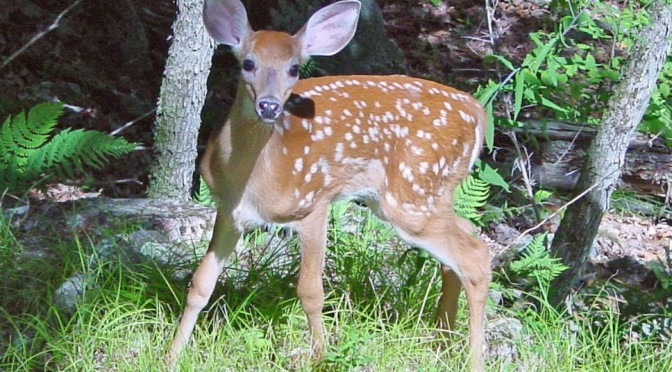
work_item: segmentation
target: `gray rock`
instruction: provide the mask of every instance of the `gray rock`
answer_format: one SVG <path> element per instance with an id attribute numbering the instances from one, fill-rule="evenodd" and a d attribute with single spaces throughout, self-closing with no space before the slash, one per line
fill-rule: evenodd
<path id="1" fill-rule="evenodd" d="M 486 323 L 486 331 L 487 348 L 486 355 L 490 358 L 495 358 L 503 361 L 506 363 L 513 363 L 519 356 L 519 352 L 517 347 L 517 343 L 524 342 L 523 327 L 522 323 L 517 318 L 499 318 Z"/>
<path id="2" fill-rule="evenodd" d="M 84 274 L 78 273 L 69 278 L 56 289 L 53 298 L 54 304 L 61 310 L 71 315 L 75 311 L 76 307 L 82 300 L 88 282 Z"/>

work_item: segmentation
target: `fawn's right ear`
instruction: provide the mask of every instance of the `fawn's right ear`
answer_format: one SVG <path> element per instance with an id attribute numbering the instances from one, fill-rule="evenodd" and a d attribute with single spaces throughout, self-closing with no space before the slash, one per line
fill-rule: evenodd
<path id="1" fill-rule="evenodd" d="M 252 30 L 249 24 L 246 11 L 242 3 L 238 0 L 206 0 L 203 9 L 203 18 L 204 24 L 208 32 L 215 41 L 222 44 L 228 45 L 236 49 L 240 46 L 245 37 L 250 34 Z"/>
<path id="2" fill-rule="evenodd" d="M 294 37 L 300 41 L 302 46 L 302 56 L 307 59 L 310 56 L 330 56 L 336 54 L 348 44 L 356 32 L 359 15 L 361 7 L 361 3 L 357 0 L 343 0 L 327 6 L 319 10 L 314 14 L 310 18 L 304 26 Z"/>

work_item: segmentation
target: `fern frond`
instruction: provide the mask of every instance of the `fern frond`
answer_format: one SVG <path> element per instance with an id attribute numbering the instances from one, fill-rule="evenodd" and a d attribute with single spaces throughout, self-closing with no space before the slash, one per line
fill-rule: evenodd
<path id="1" fill-rule="evenodd" d="M 315 73 L 317 68 L 316 67 L 316 63 L 314 59 L 310 58 L 300 66 L 300 77 L 303 78 L 307 78 L 312 77 Z"/>
<path id="2" fill-rule="evenodd" d="M 118 157 L 133 150 L 136 146 L 120 137 L 115 137 L 98 131 L 76 130 L 65 129 L 51 138 L 52 132 L 56 126 L 58 117 L 62 114 L 62 105 L 58 103 L 44 103 L 35 106 L 27 114 L 23 112 L 13 117 L 9 115 L 0 128 L 0 190 L 8 189 L 16 190 L 37 184 L 44 180 L 47 176 L 55 174 L 61 177 L 73 178 L 76 173 L 86 174 L 85 168 L 101 168 L 109 158 Z"/>
<path id="3" fill-rule="evenodd" d="M 454 193 L 454 209 L 457 214 L 472 221 L 479 221 L 482 215 L 478 210 L 486 204 L 489 194 L 489 184 L 471 175 L 470 175 L 457 187 Z"/>
<path id="4" fill-rule="evenodd" d="M 36 105 L 26 115 L 24 111 L 13 117 L 8 116 L 0 129 L 0 144 L 3 154 L 2 159 L 3 163 L 8 164 L 10 158 L 14 160 L 10 162 L 20 168 L 25 166 L 35 150 L 41 146 L 48 140 L 49 136 L 62 112 L 62 104 L 49 102 Z"/>
<path id="5" fill-rule="evenodd" d="M 199 204 L 205 205 L 209 205 L 211 206 L 215 204 L 213 200 L 211 195 L 210 190 L 202 176 L 199 179 L 199 188 L 194 198 L 195 202 Z"/>
<path id="6" fill-rule="evenodd" d="M 74 178 L 74 173 L 85 173 L 84 167 L 99 169 L 105 164 L 108 158 L 121 156 L 133 150 L 135 145 L 120 137 L 114 137 L 100 131 L 89 131 L 81 129 L 75 130 L 65 129 L 52 138 L 49 142 L 36 151 L 28 171 L 33 174 L 38 174 L 48 172 L 53 172 L 62 177 Z"/>
<path id="7" fill-rule="evenodd" d="M 568 267 L 561 263 L 561 259 L 557 258 L 551 257 L 545 243 L 547 233 L 536 235 L 531 242 L 526 246 L 520 259 L 515 261 L 510 264 L 511 271 L 531 277 L 535 277 L 543 287 L 547 285 Z"/>
<path id="8" fill-rule="evenodd" d="M 46 102 L 35 106 L 29 111 L 27 119 L 27 125 L 31 133 L 38 135 L 49 135 L 56 125 L 57 124 L 57 120 L 61 115 L 63 111 L 63 107 L 61 103 L 57 102 Z"/>

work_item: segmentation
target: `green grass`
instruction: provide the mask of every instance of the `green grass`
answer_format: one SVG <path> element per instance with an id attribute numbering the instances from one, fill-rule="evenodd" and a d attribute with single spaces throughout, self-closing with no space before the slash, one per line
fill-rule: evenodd
<path id="1" fill-rule="evenodd" d="M 308 353 L 309 338 L 305 318 L 295 294 L 298 254 L 295 239 L 283 231 L 257 232 L 245 238 L 250 249 L 235 255 L 207 310 L 202 315 L 189 345 L 180 362 L 182 371 L 275 370 L 308 370 L 345 371 L 464 370 L 466 366 L 466 317 L 463 305 L 458 328 L 451 344 L 437 336 L 433 318 L 440 285 L 440 274 L 432 261 L 401 244 L 387 226 L 369 217 L 369 213 L 352 206 L 338 205 L 332 212 L 325 284 L 327 294 L 324 316 L 328 344 L 324 362 L 318 366 L 311 365 Z M 94 238 L 62 238 L 51 242 L 45 255 L 30 255 L 3 219 L 0 223 L 2 294 L 0 301 L 0 371 L 64 370 L 81 371 L 163 371 L 161 360 L 171 338 L 184 301 L 187 282 L 170 279 L 169 269 L 147 261 L 130 266 L 121 260 L 93 267 L 87 263 L 93 251 Z M 672 345 L 639 340 L 623 341 L 629 325 L 620 323 L 615 313 L 605 312 L 606 325 L 598 328 L 569 316 L 557 314 L 542 299 L 537 307 L 517 312 L 490 305 L 488 315 L 490 323 L 506 317 L 517 317 L 522 323 L 522 335 L 499 342 L 517 348 L 517 355 L 511 360 L 492 358 L 488 360 L 487 370 L 518 371 L 642 371 L 671 370 Z M 63 280 L 76 272 L 86 274 L 92 280 L 74 314 L 66 314 L 52 303 L 52 294 Z"/>

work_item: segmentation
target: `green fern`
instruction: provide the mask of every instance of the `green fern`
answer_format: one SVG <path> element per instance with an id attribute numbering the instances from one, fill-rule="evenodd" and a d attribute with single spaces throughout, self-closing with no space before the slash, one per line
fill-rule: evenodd
<path id="1" fill-rule="evenodd" d="M 485 205 L 489 195 L 489 184 L 482 180 L 471 175 L 456 188 L 454 195 L 454 210 L 459 215 L 474 222 L 478 222 L 482 216 L 482 213 L 477 210 Z"/>
<path id="2" fill-rule="evenodd" d="M 317 66 L 315 60 L 312 58 L 310 58 L 307 60 L 301 65 L 300 70 L 300 77 L 303 78 L 309 78 L 314 76 L 314 75 L 317 71 Z"/>
<path id="3" fill-rule="evenodd" d="M 52 137 L 52 133 L 62 112 L 62 105 L 58 103 L 42 103 L 33 107 L 27 115 L 23 112 L 13 117 L 8 116 L 0 129 L 0 190 L 20 190 L 33 185 L 39 185 L 40 181 L 50 176 L 55 175 L 61 178 L 72 178 L 77 174 L 86 174 L 85 168 L 100 168 L 111 158 L 118 157 L 133 150 L 136 145 L 121 138 L 97 131 L 80 129 L 76 130 L 65 129 Z"/>
<path id="4" fill-rule="evenodd" d="M 520 259 L 513 261 L 510 265 L 510 270 L 517 274 L 529 277 L 536 278 L 539 284 L 543 288 L 547 288 L 551 281 L 569 267 L 561 263 L 561 259 L 557 258 L 551 257 L 545 243 L 547 233 L 536 235 L 533 239 L 526 247 Z"/>
<path id="5" fill-rule="evenodd" d="M 215 204 L 213 200 L 211 195 L 210 190 L 202 176 L 199 179 L 199 188 L 194 197 L 195 202 L 199 204 L 211 206 Z"/>

